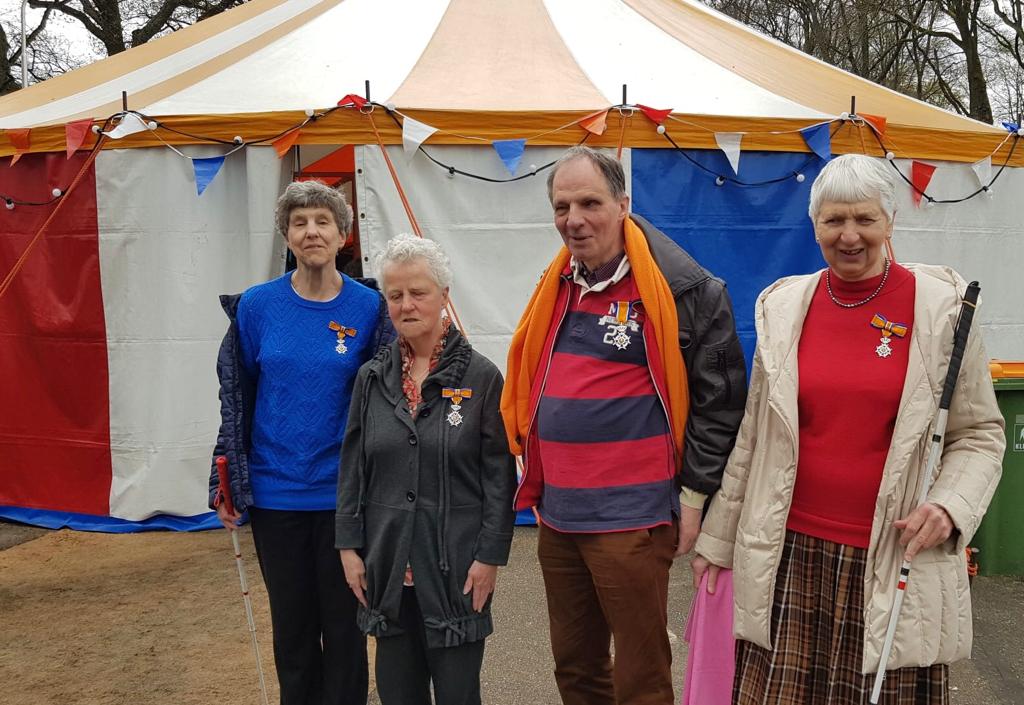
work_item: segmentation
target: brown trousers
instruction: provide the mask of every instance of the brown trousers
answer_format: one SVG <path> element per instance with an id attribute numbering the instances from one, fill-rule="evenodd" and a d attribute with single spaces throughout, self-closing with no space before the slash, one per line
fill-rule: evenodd
<path id="1" fill-rule="evenodd" d="M 671 679 L 671 650 L 667 633 L 667 596 L 669 576 L 677 542 L 677 526 L 664 525 L 642 530 L 592 534 L 558 532 L 541 524 L 539 529 L 538 556 L 545 583 L 556 680 L 564 705 L 675 705 Z M 612 638 L 615 646 L 614 665 L 609 651 Z"/>

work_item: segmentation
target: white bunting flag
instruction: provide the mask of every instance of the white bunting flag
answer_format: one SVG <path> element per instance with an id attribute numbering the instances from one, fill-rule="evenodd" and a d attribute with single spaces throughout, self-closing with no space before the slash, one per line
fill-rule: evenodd
<path id="1" fill-rule="evenodd" d="M 991 155 L 979 161 L 972 164 L 971 167 L 979 181 L 979 185 L 983 186 L 987 186 L 991 183 L 992 169 L 992 164 Z"/>
<path id="2" fill-rule="evenodd" d="M 744 133 L 723 133 L 715 132 L 716 143 L 726 156 L 732 169 L 737 176 L 739 175 L 739 164 L 741 147 L 741 143 Z"/>
<path id="3" fill-rule="evenodd" d="M 125 136 L 144 131 L 149 129 L 146 123 L 137 115 L 133 113 L 126 113 L 118 125 L 106 134 L 110 139 L 119 139 Z"/>
<path id="4" fill-rule="evenodd" d="M 421 144 L 433 134 L 438 129 L 405 116 L 403 123 L 403 144 L 407 159 L 411 159 Z"/>

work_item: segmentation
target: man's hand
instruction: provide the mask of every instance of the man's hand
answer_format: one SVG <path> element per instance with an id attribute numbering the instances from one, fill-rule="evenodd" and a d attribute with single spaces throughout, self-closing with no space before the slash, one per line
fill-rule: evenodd
<path id="1" fill-rule="evenodd" d="M 474 611 L 481 612 L 489 596 L 495 589 L 497 571 L 498 567 L 474 560 L 469 569 L 463 591 L 464 595 L 473 592 L 472 607 Z"/>
<path id="2" fill-rule="evenodd" d="M 691 560 L 691 565 L 694 581 L 694 589 L 698 591 L 703 573 L 708 572 L 707 592 L 714 595 L 716 588 L 718 575 L 721 568 L 711 563 L 702 556 L 698 555 Z"/>
<path id="3" fill-rule="evenodd" d="M 240 513 L 236 512 L 229 513 L 226 507 L 226 503 L 222 502 L 218 506 L 216 510 L 218 518 L 224 527 L 230 531 L 233 531 L 237 529 L 237 522 L 241 520 L 242 516 Z"/>
<path id="4" fill-rule="evenodd" d="M 679 528 L 678 543 L 675 555 L 680 556 L 690 552 L 693 548 L 699 534 L 701 526 L 702 510 L 684 506 L 681 506 L 681 514 L 679 522 Z"/>
<path id="5" fill-rule="evenodd" d="M 347 583 L 358 601 L 364 608 L 368 608 L 368 603 L 365 594 L 367 583 L 364 562 L 355 549 L 341 549 L 339 553 Z"/>
<path id="6" fill-rule="evenodd" d="M 896 520 L 893 525 L 897 529 L 901 530 L 900 544 L 907 547 L 904 559 L 910 562 L 919 551 L 929 549 L 940 544 L 948 539 L 952 533 L 954 526 L 952 520 L 946 510 L 934 504 L 926 502 L 912 511 L 905 519 Z"/>

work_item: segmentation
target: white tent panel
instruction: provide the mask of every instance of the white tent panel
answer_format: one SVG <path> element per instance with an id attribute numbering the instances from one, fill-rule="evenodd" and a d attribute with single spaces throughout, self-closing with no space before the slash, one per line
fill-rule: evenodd
<path id="1" fill-rule="evenodd" d="M 197 196 L 191 162 L 164 148 L 103 151 L 96 161 L 100 264 L 108 349 L 112 478 L 110 516 L 136 521 L 160 513 L 189 516 L 207 511 L 205 499 L 210 454 L 220 420 L 215 367 L 217 352 L 228 323 L 217 299 L 220 293 L 240 291 L 283 271 L 283 243 L 273 235 L 273 205 L 289 174 L 270 147 L 252 147 L 227 159 L 221 172 L 201 197 Z M 189 148 L 189 156 L 215 156 L 222 148 Z"/>
<path id="2" fill-rule="evenodd" d="M 566 45 L 593 84 L 605 93 L 609 104 L 620 104 L 622 84 L 628 84 L 628 101 L 684 113 L 768 117 L 822 118 L 824 114 L 770 92 L 709 59 L 666 33 L 619 0 L 590 0 L 583 15 L 577 0 L 543 0 Z"/>
<path id="3" fill-rule="evenodd" d="M 547 171 L 511 184 L 494 184 L 457 175 L 450 179 L 443 170 L 418 153 L 408 163 L 400 146 L 387 148 L 424 236 L 440 243 L 450 259 L 453 272 L 452 301 L 474 347 L 503 369 L 511 335 L 539 278 L 561 244 L 546 193 Z M 357 176 L 357 198 L 365 272 L 372 273 L 375 257 L 387 240 L 400 232 L 411 232 L 411 226 L 378 146 L 356 147 L 357 167 L 363 172 Z M 471 173 L 499 179 L 509 176 L 494 150 L 488 146 L 435 146 L 428 149 L 440 161 Z M 559 158 L 565 147 L 528 147 L 517 174 L 528 173 L 530 164 L 540 166 Z M 622 153 L 628 181 L 629 149 Z"/>
<path id="4" fill-rule="evenodd" d="M 261 112 L 331 107 L 347 93 L 363 94 L 364 80 L 370 80 L 373 99 L 382 100 L 395 91 L 415 64 L 443 16 L 448 0 L 422 0 L 402 4 L 400 18 L 396 17 L 396 4 L 377 0 L 345 0 L 319 17 L 258 50 L 241 61 L 165 99 L 146 107 L 143 112 L 155 115 Z"/>
<path id="5" fill-rule="evenodd" d="M 901 180 L 897 182 L 898 203 L 893 240 L 897 260 L 949 265 L 968 280 L 978 280 L 982 288 L 982 304 L 976 320 L 980 322 L 989 355 L 994 358 L 1017 360 L 1024 358 L 1024 324 L 1021 313 L 1024 308 L 1024 286 L 1020 285 L 1024 268 L 1024 250 L 1021 246 L 1022 224 L 1020 219 L 1021 196 L 1024 192 L 1024 169 L 1006 169 L 996 182 L 991 196 L 982 194 L 962 203 L 914 207 L 910 189 Z M 980 187 L 971 165 L 930 161 L 938 167 L 927 190 L 936 200 L 960 198 Z M 912 163 L 908 160 L 899 160 L 901 171 L 909 177 Z"/>

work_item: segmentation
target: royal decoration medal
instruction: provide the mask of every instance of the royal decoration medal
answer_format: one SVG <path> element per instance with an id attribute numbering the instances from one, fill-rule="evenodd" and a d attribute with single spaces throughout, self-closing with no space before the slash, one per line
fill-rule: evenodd
<path id="1" fill-rule="evenodd" d="M 880 314 L 876 313 L 871 319 L 870 324 L 873 328 L 880 330 L 882 334 L 879 345 L 875 348 L 876 355 L 881 358 L 886 358 L 892 355 L 893 351 L 891 345 L 892 337 L 902 338 L 906 336 L 908 329 L 907 325 L 888 320 Z"/>
<path id="2" fill-rule="evenodd" d="M 472 398 L 472 390 L 469 388 L 449 388 L 447 387 L 442 389 L 441 396 L 451 400 L 451 408 L 446 418 L 449 424 L 453 427 L 457 427 L 463 422 L 463 418 L 460 412 L 463 399 Z"/>
<path id="3" fill-rule="evenodd" d="M 619 350 L 625 350 L 632 341 L 629 333 L 639 331 L 639 324 L 634 320 L 636 315 L 631 302 L 627 301 L 619 301 L 610 305 L 609 313 L 598 320 L 599 326 L 608 327 L 603 339 L 604 343 L 615 347 Z"/>
<path id="4" fill-rule="evenodd" d="M 354 337 L 357 333 L 356 329 L 345 327 L 331 320 L 328 327 L 337 334 L 337 343 L 334 350 L 339 354 L 346 354 L 348 349 L 345 343 L 347 337 Z"/>

